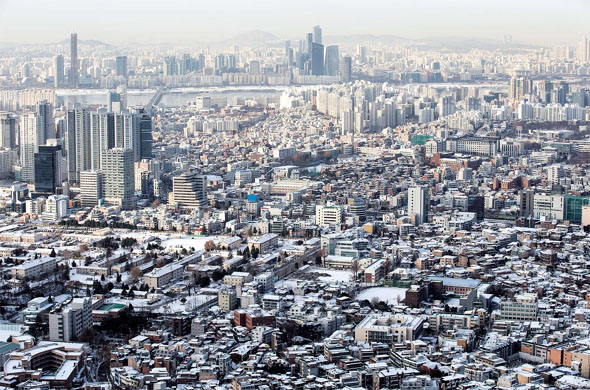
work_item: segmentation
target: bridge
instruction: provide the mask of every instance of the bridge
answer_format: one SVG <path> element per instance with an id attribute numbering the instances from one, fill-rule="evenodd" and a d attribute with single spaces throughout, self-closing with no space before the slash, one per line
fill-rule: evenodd
<path id="1" fill-rule="evenodd" d="M 158 104 L 161 100 L 165 93 L 166 87 L 162 86 L 158 88 L 158 89 L 148 102 L 144 107 L 146 111 L 146 112 L 151 113 L 152 107 Z"/>

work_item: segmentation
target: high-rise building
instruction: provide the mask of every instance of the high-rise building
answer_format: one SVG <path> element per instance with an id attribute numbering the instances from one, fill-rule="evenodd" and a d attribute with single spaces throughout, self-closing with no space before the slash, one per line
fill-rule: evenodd
<path id="1" fill-rule="evenodd" d="M 13 114 L 6 112 L 0 112 L 0 147 L 3 148 L 16 149 L 16 137 L 17 133 L 16 122 L 17 124 L 16 118 Z"/>
<path id="2" fill-rule="evenodd" d="M 105 152 L 109 149 L 115 147 L 114 130 L 114 114 L 100 109 L 98 112 L 92 113 L 90 118 L 91 126 L 90 149 L 90 167 L 87 169 L 97 170 L 101 169 Z"/>
<path id="3" fill-rule="evenodd" d="M 34 177 L 35 193 L 40 194 L 51 194 L 56 192 L 56 188 L 61 186 L 62 181 L 61 166 L 62 154 L 61 145 L 50 146 L 48 145 L 40 145 L 34 156 Z"/>
<path id="4" fill-rule="evenodd" d="M 116 74 L 117 76 L 121 76 L 125 78 L 127 78 L 128 73 L 127 66 L 127 56 L 117 56 L 116 59 Z"/>
<path id="5" fill-rule="evenodd" d="M 45 140 L 43 136 L 43 132 L 41 126 L 41 122 L 38 114 L 34 112 L 26 112 L 21 116 L 20 131 L 20 140 L 19 144 L 20 148 L 21 174 L 21 180 L 27 182 L 34 182 L 34 154 L 37 152 L 39 145 L 43 144 Z"/>
<path id="6" fill-rule="evenodd" d="M 352 61 L 351 57 L 347 56 L 342 58 L 342 62 L 341 60 L 339 64 L 339 68 L 340 80 L 343 82 L 350 82 L 352 79 Z"/>
<path id="7" fill-rule="evenodd" d="M 36 104 L 36 111 L 39 117 L 42 134 L 42 141 L 44 144 L 47 139 L 56 139 L 56 130 L 54 118 L 53 113 L 53 105 L 46 100 L 42 100 Z"/>
<path id="8" fill-rule="evenodd" d="M 314 33 L 308 33 L 307 35 L 305 51 L 309 58 L 311 58 L 312 52 L 313 34 Z"/>
<path id="9" fill-rule="evenodd" d="M 170 203 L 175 205 L 181 209 L 193 209 L 202 208 L 207 205 L 207 177 L 199 175 L 194 172 L 189 172 L 173 178 L 173 191 L 170 195 Z"/>
<path id="10" fill-rule="evenodd" d="M 57 88 L 63 86 L 64 82 L 64 74 L 65 64 L 63 55 L 57 55 L 54 59 L 54 64 L 53 68 L 54 74 L 54 87 Z"/>
<path id="11" fill-rule="evenodd" d="M 152 158 L 152 120 L 150 115 L 146 113 L 143 107 L 133 108 L 132 112 L 137 116 L 136 123 L 139 129 L 140 156 L 139 160 L 150 159 Z"/>
<path id="12" fill-rule="evenodd" d="M 68 180 L 73 183 L 79 183 L 79 172 L 91 169 L 92 162 L 91 143 L 92 136 L 91 115 L 91 110 L 82 108 L 69 109 L 66 113 L 66 145 L 68 172 Z"/>
<path id="13" fill-rule="evenodd" d="M 322 30 L 320 26 L 314 26 L 313 31 L 313 43 L 322 44 L 323 44 L 322 39 Z"/>
<path id="14" fill-rule="evenodd" d="M 327 75 L 332 76 L 337 76 L 339 71 L 339 49 L 337 45 L 331 45 L 326 47 L 325 58 L 325 71 Z"/>
<path id="15" fill-rule="evenodd" d="M 424 187 L 417 186 L 409 188 L 408 193 L 408 215 L 415 217 L 415 225 L 420 225 L 428 221 L 429 203 L 428 188 Z"/>
<path id="16" fill-rule="evenodd" d="M 532 80 L 530 80 L 525 77 L 513 77 L 510 79 L 508 95 L 509 99 L 520 101 L 527 95 L 532 93 L 533 87 Z"/>
<path id="17" fill-rule="evenodd" d="M 77 89 L 79 85 L 79 74 L 77 46 L 77 34 L 72 32 L 71 37 L 71 56 L 70 67 L 69 82 L 71 87 Z"/>
<path id="18" fill-rule="evenodd" d="M 83 207 L 95 207 L 104 196 L 103 185 L 103 175 L 101 171 L 95 171 L 92 170 L 88 171 L 84 171 L 80 173 L 80 199 Z"/>
<path id="19" fill-rule="evenodd" d="M 311 62 L 311 75 L 325 75 L 324 60 L 324 45 L 316 43 L 312 43 Z"/>
<path id="20" fill-rule="evenodd" d="M 106 151 L 105 154 L 103 167 L 104 177 L 104 181 L 105 203 L 119 206 L 123 209 L 131 209 L 135 206 L 134 188 L 135 190 L 134 173 L 134 165 L 133 150 L 126 148 L 121 148 L 117 147 Z"/>
<path id="21" fill-rule="evenodd" d="M 577 52 L 577 57 L 580 62 L 586 62 L 590 61 L 590 43 L 587 37 L 583 36 L 579 44 Z"/>

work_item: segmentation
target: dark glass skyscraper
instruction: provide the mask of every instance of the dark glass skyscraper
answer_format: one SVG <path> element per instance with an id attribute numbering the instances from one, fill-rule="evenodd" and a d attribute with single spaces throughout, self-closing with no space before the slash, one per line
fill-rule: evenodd
<path id="1" fill-rule="evenodd" d="M 312 75 L 325 75 L 324 62 L 324 47 L 322 44 L 312 43 L 311 60 L 312 65 L 311 66 L 311 71 Z"/>
<path id="2" fill-rule="evenodd" d="M 339 67 L 339 49 L 337 45 L 326 46 L 325 61 L 325 70 L 326 74 L 330 76 L 334 76 L 338 75 Z"/>
<path id="3" fill-rule="evenodd" d="M 35 153 L 34 158 L 34 175 L 35 193 L 42 194 L 50 194 L 55 193 L 56 188 L 60 186 L 62 181 L 61 172 L 61 146 L 59 145 L 53 146 L 41 145 L 38 152 Z"/>

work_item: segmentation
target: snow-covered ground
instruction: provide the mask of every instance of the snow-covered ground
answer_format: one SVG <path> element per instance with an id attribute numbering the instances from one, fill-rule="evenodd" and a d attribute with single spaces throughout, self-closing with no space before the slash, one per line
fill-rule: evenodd
<path id="1" fill-rule="evenodd" d="M 375 288 L 370 288 L 361 292 L 356 298 L 357 301 L 366 300 L 370 301 L 376 297 L 381 301 L 390 304 L 398 303 L 402 301 L 405 297 L 407 289 L 402 288 L 390 287 L 373 287 Z"/>
<path id="2" fill-rule="evenodd" d="M 169 249 L 180 249 L 185 248 L 188 250 L 193 247 L 196 250 L 200 250 L 204 249 L 205 243 L 210 240 L 217 242 L 216 237 L 199 237 L 181 236 L 183 237 L 171 238 L 162 241 L 162 247 Z"/>
<path id="3" fill-rule="evenodd" d="M 319 267 L 310 267 L 306 273 L 314 273 L 327 274 L 330 276 L 321 276 L 317 279 L 324 282 L 351 282 L 352 272 L 348 270 L 336 270 Z"/>

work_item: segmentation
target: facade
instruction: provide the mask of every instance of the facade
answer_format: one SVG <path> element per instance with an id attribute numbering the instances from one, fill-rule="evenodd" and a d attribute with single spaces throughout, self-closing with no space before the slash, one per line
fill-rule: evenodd
<path id="1" fill-rule="evenodd" d="M 415 217 L 415 225 L 419 226 L 420 225 L 428 221 L 429 205 L 429 200 L 428 189 L 424 187 L 411 187 L 408 191 L 408 215 Z"/>
<path id="2" fill-rule="evenodd" d="M 185 173 L 173 178 L 173 190 L 170 196 L 170 203 L 176 205 L 181 209 L 196 209 L 205 207 L 207 203 L 207 193 L 206 189 L 207 185 L 207 177 L 193 173 Z"/>
<path id="3" fill-rule="evenodd" d="M 354 336 L 356 341 L 367 342 L 371 343 L 376 342 L 389 344 L 406 342 L 414 340 L 418 338 L 422 331 L 424 321 L 421 317 L 417 317 L 406 315 L 390 315 L 384 314 L 383 316 L 371 315 L 364 318 L 356 327 L 354 331 Z"/>
<path id="4" fill-rule="evenodd" d="M 54 311 L 50 312 L 49 317 L 49 339 L 53 341 L 63 341 L 67 342 L 77 340 L 82 334 L 84 330 L 92 326 L 92 309 L 91 300 L 88 296 L 84 298 L 73 298 L 70 304 Z"/>
<path id="5" fill-rule="evenodd" d="M 11 270 L 13 277 L 19 279 L 37 278 L 51 273 L 55 270 L 56 266 L 56 259 L 51 257 L 43 257 L 41 258 L 27 261 L 19 265 L 12 267 Z"/>
<path id="6" fill-rule="evenodd" d="M 144 275 L 143 279 L 150 289 L 157 289 L 167 285 L 171 281 L 180 278 L 182 275 L 184 268 L 182 264 L 173 263 L 168 265 L 161 268 L 157 268 L 149 273 Z"/>
<path id="7" fill-rule="evenodd" d="M 80 174 L 80 194 L 81 202 L 83 207 L 93 207 L 99 204 L 99 201 L 104 198 L 103 181 L 103 173 L 100 171 L 82 171 Z"/>
<path id="8" fill-rule="evenodd" d="M 124 148 L 114 148 L 109 150 L 105 153 L 104 164 L 104 181 L 105 203 L 119 206 L 123 209 L 133 209 L 135 202 L 135 197 L 134 192 L 135 188 L 134 175 L 134 169 L 133 150 Z"/>
<path id="9" fill-rule="evenodd" d="M 342 207 L 336 206 L 332 206 L 316 205 L 316 224 L 322 227 L 328 228 L 332 227 L 337 229 L 335 230 L 340 230 L 340 225 L 342 221 L 343 212 Z"/>
<path id="10" fill-rule="evenodd" d="M 61 145 L 52 146 L 40 145 L 34 156 L 34 176 L 35 192 L 38 193 L 50 194 L 55 193 L 57 188 L 60 187 L 63 180 L 61 167 L 62 169 Z"/>
<path id="11" fill-rule="evenodd" d="M 502 303 L 501 315 L 501 319 L 506 320 L 531 321 L 536 321 L 538 314 L 538 304 L 536 294 L 527 293 L 515 296 L 514 301 L 507 301 Z"/>

